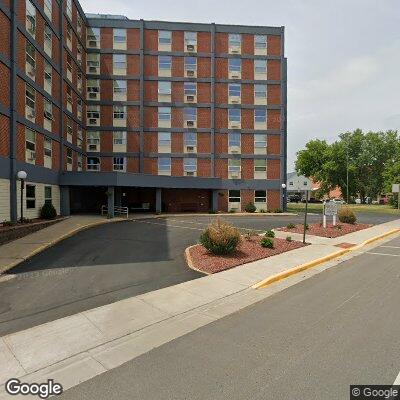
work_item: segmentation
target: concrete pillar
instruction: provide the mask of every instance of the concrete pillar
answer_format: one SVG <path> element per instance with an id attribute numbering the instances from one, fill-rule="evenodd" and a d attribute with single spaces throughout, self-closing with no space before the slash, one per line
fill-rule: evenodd
<path id="1" fill-rule="evenodd" d="M 114 206 L 115 204 L 114 199 L 115 201 L 114 187 L 108 187 L 107 192 L 108 205 L 107 203 L 108 211 L 108 218 L 114 218 Z"/>
<path id="2" fill-rule="evenodd" d="M 70 214 L 70 194 L 69 187 L 67 186 L 60 186 L 60 212 L 62 216 L 69 216 Z"/>
<path id="3" fill-rule="evenodd" d="M 160 188 L 156 188 L 156 213 L 161 213 L 162 209 L 162 189 Z"/>
<path id="4" fill-rule="evenodd" d="M 217 212 L 218 210 L 218 195 L 219 197 L 218 190 L 213 189 L 215 190 L 212 190 L 211 208 L 212 213 L 213 212 Z"/>

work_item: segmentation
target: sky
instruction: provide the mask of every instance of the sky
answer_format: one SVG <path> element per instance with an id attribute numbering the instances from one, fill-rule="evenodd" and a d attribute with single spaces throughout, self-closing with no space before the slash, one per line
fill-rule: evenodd
<path id="1" fill-rule="evenodd" d="M 297 151 L 303 148 L 308 141 L 317 138 L 333 142 L 339 133 L 360 128 L 364 130 L 400 130 L 400 0 L 233 0 L 227 1 L 205 0 L 200 1 L 188 0 L 154 0 L 150 2 L 122 0 L 80 0 L 85 12 L 113 14 L 121 14 L 133 19 L 180 21 L 229 24 L 285 26 L 285 54 L 288 60 L 288 171 L 292 171 Z"/>

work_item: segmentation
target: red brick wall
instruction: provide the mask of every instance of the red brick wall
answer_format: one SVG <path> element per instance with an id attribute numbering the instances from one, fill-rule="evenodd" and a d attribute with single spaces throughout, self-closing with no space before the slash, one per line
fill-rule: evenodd
<path id="1" fill-rule="evenodd" d="M 4 156 L 5 157 L 9 155 L 9 118 L 5 116 L 0 114 L 0 156 Z"/>
<path id="2" fill-rule="evenodd" d="M 268 160 L 267 163 L 267 179 L 280 179 L 280 162 L 279 158 L 278 160 L 272 159 L 274 160 Z"/>
<path id="3" fill-rule="evenodd" d="M 267 193 L 267 205 L 269 210 L 273 210 L 281 208 L 280 199 L 280 191 L 278 190 L 268 190 Z"/>

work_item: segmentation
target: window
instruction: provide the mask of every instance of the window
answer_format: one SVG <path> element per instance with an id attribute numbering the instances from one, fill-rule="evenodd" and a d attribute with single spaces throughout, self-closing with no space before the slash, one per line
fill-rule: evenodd
<path id="1" fill-rule="evenodd" d="M 171 119 L 171 108 L 169 107 L 159 107 L 158 110 L 158 119 L 164 121 L 170 121 Z"/>
<path id="2" fill-rule="evenodd" d="M 73 153 L 71 148 L 67 148 L 67 168 L 71 168 L 71 167 L 73 163 Z"/>
<path id="3" fill-rule="evenodd" d="M 232 48 L 236 48 L 241 46 L 241 35 L 239 34 L 229 34 L 229 47 Z"/>
<path id="4" fill-rule="evenodd" d="M 266 49 L 267 47 L 267 36 L 263 35 L 255 35 L 254 38 L 254 45 L 255 49 Z"/>
<path id="5" fill-rule="evenodd" d="M 77 73 L 77 88 L 79 92 L 82 92 L 83 87 L 82 74 L 79 70 Z"/>
<path id="6" fill-rule="evenodd" d="M 36 29 L 36 9 L 34 5 L 32 4 L 30 0 L 26 0 L 26 28 L 29 33 L 30 33 L 32 37 L 35 37 Z"/>
<path id="7" fill-rule="evenodd" d="M 233 108 L 232 109 L 228 109 L 228 114 L 229 122 L 240 122 L 241 120 L 241 109 Z"/>
<path id="8" fill-rule="evenodd" d="M 116 145 L 126 145 L 127 141 L 127 133 L 123 131 L 117 131 L 113 132 L 113 144 Z"/>
<path id="9" fill-rule="evenodd" d="M 240 194 L 240 190 L 229 190 L 228 192 L 229 202 L 232 203 L 240 203 L 241 199 Z"/>
<path id="10" fill-rule="evenodd" d="M 82 149 L 84 147 L 82 146 L 83 138 L 82 129 L 81 129 L 78 124 L 77 133 L 77 147 L 78 147 Z"/>
<path id="11" fill-rule="evenodd" d="M 115 94 L 125 94 L 126 96 L 127 90 L 127 81 L 125 80 L 114 80 L 114 85 L 113 89 Z"/>
<path id="12" fill-rule="evenodd" d="M 126 61 L 126 55 L 124 54 L 114 54 L 113 57 L 113 68 L 116 69 L 126 69 L 127 64 Z"/>
<path id="13" fill-rule="evenodd" d="M 240 73 L 241 71 L 241 59 L 239 58 L 230 58 L 228 62 L 228 64 L 229 72 L 234 73 Z"/>
<path id="14" fill-rule="evenodd" d="M 254 95 L 255 99 L 266 99 L 267 95 L 267 85 L 261 84 L 255 84 L 254 87 Z"/>
<path id="15" fill-rule="evenodd" d="M 34 113 L 35 109 L 36 91 L 36 90 L 32 88 L 33 87 L 28 84 L 26 84 L 26 106 L 30 108 Z"/>
<path id="16" fill-rule="evenodd" d="M 254 199 L 255 203 L 266 203 L 266 190 L 256 190 L 254 193 Z"/>
<path id="17" fill-rule="evenodd" d="M 171 168 L 171 158 L 169 157 L 159 157 L 158 160 L 158 169 L 159 173 L 170 174 Z"/>
<path id="18" fill-rule="evenodd" d="M 195 158 L 184 158 L 184 171 L 187 172 L 196 172 L 197 170 L 197 159 Z"/>
<path id="19" fill-rule="evenodd" d="M 44 142 L 44 153 L 45 157 L 47 157 L 51 158 L 52 156 L 52 140 L 49 138 L 45 137 Z"/>
<path id="20" fill-rule="evenodd" d="M 241 145 L 241 135 L 240 133 L 232 132 L 228 134 L 228 143 L 229 147 L 233 147 L 235 146 L 240 147 Z"/>
<path id="21" fill-rule="evenodd" d="M 194 73 L 193 74 L 192 76 L 194 76 L 194 74 L 197 70 L 197 58 L 195 57 L 185 57 L 184 60 L 185 70 L 186 72 L 190 71 Z M 186 74 L 189 75 L 191 74 Z"/>
<path id="22" fill-rule="evenodd" d="M 159 32 L 158 30 L 158 40 L 159 46 L 168 47 L 166 46 L 171 46 L 172 38 L 172 32 L 170 31 L 164 31 L 160 30 Z"/>
<path id="23" fill-rule="evenodd" d="M 45 204 L 52 204 L 52 187 L 50 186 L 45 186 L 44 189 L 44 194 Z"/>
<path id="24" fill-rule="evenodd" d="M 79 154 L 78 152 L 77 157 L 77 169 L 78 171 L 82 171 L 82 154 Z"/>
<path id="25" fill-rule="evenodd" d="M 197 119 L 197 108 L 191 107 L 188 107 L 184 108 L 184 120 L 187 121 L 196 121 Z"/>
<path id="26" fill-rule="evenodd" d="M 123 157 L 113 157 L 113 170 L 116 171 L 125 171 L 125 158 Z"/>
<path id="27" fill-rule="evenodd" d="M 44 117 L 49 120 L 52 121 L 53 119 L 53 111 L 52 102 L 46 98 L 44 98 Z"/>
<path id="28" fill-rule="evenodd" d="M 51 94 L 52 88 L 52 67 L 50 63 L 45 60 L 44 63 L 44 88 L 47 92 Z"/>
<path id="29" fill-rule="evenodd" d="M 159 56 L 158 59 L 158 66 L 159 70 L 171 70 L 171 65 L 172 59 L 171 61 L 171 56 Z"/>
<path id="30" fill-rule="evenodd" d="M 87 46 L 93 48 L 97 48 L 99 47 L 100 39 L 100 28 L 92 28 L 88 27 L 87 30 Z"/>
<path id="31" fill-rule="evenodd" d="M 255 109 L 254 113 L 255 123 L 258 124 L 265 124 L 266 122 L 266 109 Z"/>
<path id="32" fill-rule="evenodd" d="M 116 119 L 126 119 L 126 106 L 116 105 L 114 105 L 113 110 L 113 118 Z"/>
<path id="33" fill-rule="evenodd" d="M 100 133 L 97 131 L 91 131 L 87 132 L 87 145 L 88 151 L 95 151 L 97 150 L 99 145 L 100 145 Z"/>
<path id="34" fill-rule="evenodd" d="M 241 160 L 239 159 L 228 159 L 228 169 L 229 173 L 240 173 L 241 167 Z"/>
<path id="35" fill-rule="evenodd" d="M 82 101 L 79 97 L 77 100 L 77 115 L 78 119 L 82 120 L 82 115 L 83 105 Z"/>
<path id="36" fill-rule="evenodd" d="M 72 142 L 73 128 L 72 124 L 72 120 L 68 117 L 67 116 L 66 127 L 67 139 L 71 144 Z"/>
<path id="37" fill-rule="evenodd" d="M 35 76 L 36 58 L 36 54 L 35 47 L 28 41 L 26 41 L 26 55 L 27 71 L 26 71 L 29 75 L 34 77 Z"/>
<path id="38" fill-rule="evenodd" d="M 170 147 L 171 145 L 171 133 L 169 132 L 158 132 L 158 146 Z"/>
<path id="39" fill-rule="evenodd" d="M 241 95 L 241 85 L 239 84 L 229 84 L 228 87 L 229 97 L 240 97 Z"/>
<path id="40" fill-rule="evenodd" d="M 266 160 L 264 159 L 255 159 L 254 162 L 254 168 L 255 172 L 265 172 L 266 170 Z"/>
<path id="41" fill-rule="evenodd" d="M 44 0 L 44 9 L 45 13 L 50 20 L 52 20 L 52 0 Z"/>
<path id="42" fill-rule="evenodd" d="M 36 187 L 35 185 L 27 184 L 26 187 L 26 209 L 35 209 L 36 207 L 36 198 L 35 194 L 36 190 L 35 191 Z"/>
<path id="43" fill-rule="evenodd" d="M 82 47 L 80 43 L 77 43 L 77 60 L 80 66 L 81 64 L 82 66 Z"/>
<path id="44" fill-rule="evenodd" d="M 158 81 L 158 94 L 161 95 L 171 95 L 171 82 L 167 81 Z"/>
<path id="45" fill-rule="evenodd" d="M 100 169 L 100 159 L 97 157 L 87 157 L 87 170 L 90 171 L 99 171 Z"/>
<path id="46" fill-rule="evenodd" d="M 258 60 L 254 60 L 254 71 L 256 75 L 265 75 L 267 71 L 267 61 L 265 60 L 260 60 L 256 59 Z"/>
<path id="47" fill-rule="evenodd" d="M 50 57 L 52 56 L 52 31 L 50 27 L 47 23 L 45 23 L 44 28 L 44 49 L 47 55 Z"/>
<path id="48" fill-rule="evenodd" d="M 72 82 L 72 58 L 68 53 L 67 58 L 66 64 L 67 68 L 67 75 L 68 79 Z"/>
<path id="49" fill-rule="evenodd" d="M 118 29 L 114 28 L 113 31 L 113 35 L 114 45 L 120 45 L 124 44 L 126 45 L 127 38 L 126 33 L 126 29 Z"/>
<path id="50" fill-rule="evenodd" d="M 70 23 L 67 22 L 66 32 L 67 44 L 70 49 L 71 49 L 72 45 L 72 28 L 70 24 Z"/>
<path id="51" fill-rule="evenodd" d="M 82 19 L 78 12 L 77 14 L 77 33 L 81 38 L 82 34 Z"/>
<path id="52" fill-rule="evenodd" d="M 90 74 L 98 74 L 100 71 L 100 54 L 96 53 L 88 53 L 87 56 L 87 72 Z"/>
<path id="53" fill-rule="evenodd" d="M 257 148 L 261 149 L 265 149 L 267 145 L 267 135 L 265 134 L 254 134 L 254 147 Z"/>
<path id="54" fill-rule="evenodd" d="M 67 108 L 71 113 L 72 111 L 72 91 L 71 87 L 67 86 L 66 89 L 66 96 Z"/>
<path id="55" fill-rule="evenodd" d="M 187 97 L 187 95 L 196 96 L 197 94 L 197 84 L 194 82 L 184 82 L 184 93 Z"/>
<path id="56" fill-rule="evenodd" d="M 185 132 L 184 135 L 184 142 L 185 146 L 197 146 L 197 133 L 195 132 Z"/>
<path id="57" fill-rule="evenodd" d="M 92 122 L 91 119 L 96 119 L 96 120 L 100 118 L 100 115 L 99 106 L 93 105 L 88 105 L 87 108 L 87 117 L 89 120 L 89 124 Z"/>
<path id="58" fill-rule="evenodd" d="M 29 128 L 25 128 L 25 146 L 26 150 L 30 151 L 35 152 L 36 148 L 36 133 L 30 129 Z"/>
<path id="59" fill-rule="evenodd" d="M 96 80 L 91 79 L 87 80 L 87 88 L 88 98 L 91 99 L 97 99 L 100 91 L 99 82 L 99 80 Z"/>
<path id="60" fill-rule="evenodd" d="M 197 32 L 184 32 L 185 49 L 188 51 L 196 51 L 197 41 Z"/>
<path id="61" fill-rule="evenodd" d="M 71 20 L 72 18 L 72 0 L 67 0 L 66 3 L 66 8 L 67 14 Z"/>

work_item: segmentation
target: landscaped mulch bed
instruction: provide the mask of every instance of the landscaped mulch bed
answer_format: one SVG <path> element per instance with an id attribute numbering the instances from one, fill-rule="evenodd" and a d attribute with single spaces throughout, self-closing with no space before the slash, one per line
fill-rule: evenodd
<path id="1" fill-rule="evenodd" d="M 347 234 L 365 229 L 373 226 L 369 224 L 357 224 L 339 223 L 335 226 L 332 224 L 327 224 L 327 227 L 325 228 L 319 223 L 315 223 L 313 224 L 309 224 L 309 228 L 306 232 L 307 235 L 312 235 L 330 238 L 334 238 L 342 236 Z M 303 233 L 303 225 L 299 224 L 294 228 L 290 229 L 286 227 L 278 228 L 278 230 L 287 232 L 292 233 Z"/>
<path id="2" fill-rule="evenodd" d="M 235 253 L 231 255 L 214 255 L 208 252 L 203 246 L 199 244 L 191 247 L 189 250 L 190 257 L 194 268 L 205 273 L 216 273 L 250 262 L 265 258 L 305 246 L 302 242 L 294 241 L 289 242 L 284 239 L 273 238 L 274 248 L 272 249 L 262 247 L 260 243 L 262 236 L 253 236 L 251 240 L 243 239 Z"/>

